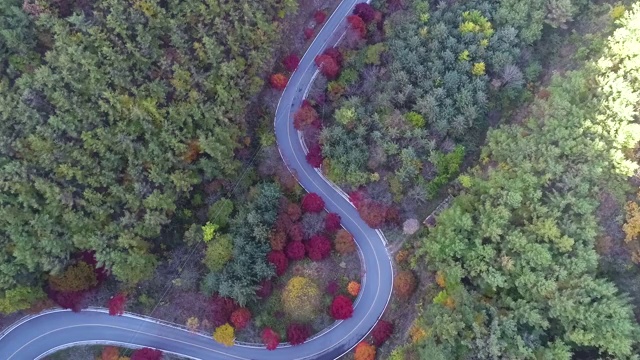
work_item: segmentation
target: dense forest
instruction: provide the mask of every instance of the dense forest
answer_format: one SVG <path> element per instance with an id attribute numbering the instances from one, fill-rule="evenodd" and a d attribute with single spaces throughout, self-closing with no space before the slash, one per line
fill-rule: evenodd
<path id="1" fill-rule="evenodd" d="M 0 181 L 3 196 L 0 204 L 2 241 L 0 291 L 13 291 L 20 285 L 21 299 L 29 298 L 24 293 L 39 286 L 48 274 L 59 274 L 77 251 L 94 251 L 96 259 L 124 283 L 134 284 L 149 277 L 154 271 L 163 228 L 188 206 L 185 202 L 196 185 L 237 177 L 240 165 L 233 152 L 243 146 L 248 101 L 262 88 L 264 72 L 269 69 L 280 16 L 296 7 L 296 1 L 242 1 L 224 2 L 143 0 L 130 3 L 117 0 L 94 1 L 9 1 L 0 8 L 0 114 L 1 120 Z M 29 307 L 25 302 L 15 307 Z"/>

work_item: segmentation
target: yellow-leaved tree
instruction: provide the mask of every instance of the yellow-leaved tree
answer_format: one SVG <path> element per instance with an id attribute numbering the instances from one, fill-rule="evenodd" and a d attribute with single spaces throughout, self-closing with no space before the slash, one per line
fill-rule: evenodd
<path id="1" fill-rule="evenodd" d="M 233 327 L 230 324 L 226 323 L 216 328 L 213 335 L 213 339 L 219 343 L 226 346 L 233 346 L 235 338 L 235 332 Z"/>

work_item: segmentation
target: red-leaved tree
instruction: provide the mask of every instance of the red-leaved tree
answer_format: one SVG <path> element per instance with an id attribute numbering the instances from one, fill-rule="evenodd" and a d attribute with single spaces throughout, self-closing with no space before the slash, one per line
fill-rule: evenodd
<path id="1" fill-rule="evenodd" d="M 288 82 L 288 77 L 282 73 L 279 73 L 271 75 L 270 80 L 271 87 L 279 91 L 281 91 L 285 89 Z"/>
<path id="2" fill-rule="evenodd" d="M 143 349 L 138 349 L 133 352 L 130 359 L 133 360 L 160 360 L 162 357 L 162 353 L 160 350 L 149 348 L 141 348 Z"/>
<path id="3" fill-rule="evenodd" d="M 300 60 L 298 56 L 294 54 L 290 54 L 283 59 L 282 63 L 286 70 L 292 72 L 296 70 L 299 64 Z"/>
<path id="4" fill-rule="evenodd" d="M 339 295 L 334 298 L 330 307 L 330 314 L 334 319 L 339 320 L 344 320 L 350 318 L 353 314 L 353 304 L 350 298 L 343 295 Z"/>
<path id="5" fill-rule="evenodd" d="M 262 341 L 266 346 L 267 350 L 275 350 L 280 342 L 280 338 L 279 334 L 270 328 L 269 329 L 268 327 L 263 329 L 262 334 Z"/>
<path id="6" fill-rule="evenodd" d="M 308 126 L 318 119 L 318 114 L 316 110 L 308 103 L 304 103 L 294 114 L 294 128 L 297 130 L 304 130 Z"/>
<path id="7" fill-rule="evenodd" d="M 375 19 L 376 15 L 376 10 L 370 5 L 366 3 L 360 3 L 356 5 L 354 9 L 353 14 L 359 16 L 364 22 L 369 23 Z"/>
<path id="8" fill-rule="evenodd" d="M 359 204 L 361 205 L 357 208 L 361 217 L 370 227 L 374 228 L 378 228 L 383 225 L 386 215 L 386 206 L 380 203 L 371 200 L 367 200 Z"/>
<path id="9" fill-rule="evenodd" d="M 343 56 L 341 52 L 338 48 L 334 47 L 329 47 L 322 54 L 327 55 L 334 59 L 337 65 L 340 67 L 343 65 L 343 60 L 344 60 Z"/>
<path id="10" fill-rule="evenodd" d="M 332 233 L 340 229 L 341 227 L 341 218 L 338 214 L 334 213 L 329 213 L 325 218 L 325 230 Z"/>
<path id="11" fill-rule="evenodd" d="M 331 241 L 325 237 L 321 235 L 315 235 L 306 243 L 308 258 L 314 261 L 319 261 L 329 256 L 331 252 Z"/>
<path id="12" fill-rule="evenodd" d="M 209 309 L 209 313 L 212 324 L 216 327 L 220 326 L 228 322 L 232 313 L 239 307 L 237 303 L 232 299 L 228 297 L 221 297 L 215 294 L 211 300 Z"/>
<path id="13" fill-rule="evenodd" d="M 303 211 L 308 212 L 321 212 L 324 208 L 325 204 L 323 199 L 319 195 L 315 193 L 307 193 L 303 198 L 301 204 Z"/>
<path id="14" fill-rule="evenodd" d="M 351 15 L 347 17 L 347 20 L 350 26 L 353 30 L 357 32 L 360 38 L 365 38 L 367 33 L 367 29 L 364 20 L 357 15 Z"/>
<path id="15" fill-rule="evenodd" d="M 360 207 L 364 200 L 364 195 L 362 191 L 358 190 L 354 191 L 353 191 L 348 194 L 349 198 L 349 200 L 356 208 Z"/>
<path id="16" fill-rule="evenodd" d="M 109 299 L 108 304 L 109 311 L 109 315 L 116 316 L 122 315 L 124 313 L 124 309 L 126 301 L 126 295 L 122 293 L 119 293 Z"/>
<path id="17" fill-rule="evenodd" d="M 281 251 L 275 251 L 273 250 L 268 253 L 267 258 L 268 262 L 275 266 L 276 275 L 279 276 L 283 275 L 286 271 L 288 267 L 288 261 L 286 255 Z"/>
<path id="18" fill-rule="evenodd" d="M 322 24 L 326 19 L 327 15 L 326 12 L 325 12 L 321 10 L 317 10 L 314 14 L 314 20 L 318 26 L 319 25 Z"/>
<path id="19" fill-rule="evenodd" d="M 371 334 L 374 341 L 373 341 L 376 346 L 379 347 L 387 340 L 389 339 L 393 332 L 395 326 L 391 322 L 383 320 L 379 320 L 373 329 Z"/>
<path id="20" fill-rule="evenodd" d="M 303 343 L 307 340 L 310 335 L 310 330 L 307 325 L 299 324 L 290 324 L 287 328 L 287 338 L 288 342 L 292 345 L 298 345 Z"/>
<path id="21" fill-rule="evenodd" d="M 304 258 L 306 249 L 305 250 L 305 245 L 300 241 L 293 241 L 289 243 L 288 243 L 285 250 L 287 257 L 291 260 L 301 260 Z"/>
<path id="22" fill-rule="evenodd" d="M 310 146 L 309 151 L 306 155 L 306 159 L 309 164 L 315 168 L 320 168 L 324 159 L 322 155 L 322 151 L 320 146 L 319 145 L 315 145 L 311 147 Z"/>
<path id="23" fill-rule="evenodd" d="M 309 40 L 309 39 L 313 38 L 314 34 L 314 29 L 312 28 L 305 28 L 303 32 L 305 39 L 305 40 Z"/>
<path id="24" fill-rule="evenodd" d="M 251 319 L 251 312 L 247 308 L 241 307 L 233 312 L 230 317 L 231 323 L 236 330 L 241 330 L 245 328 L 248 324 Z"/>
<path id="25" fill-rule="evenodd" d="M 270 241 L 271 249 L 274 250 L 278 251 L 283 250 L 287 242 L 287 236 L 285 232 L 284 231 L 276 230 L 271 234 L 269 239 Z"/>
<path id="26" fill-rule="evenodd" d="M 323 54 L 316 56 L 315 61 L 316 66 L 320 69 L 320 71 L 327 79 L 332 80 L 336 78 L 340 70 L 339 66 L 335 59 L 328 55 Z"/>

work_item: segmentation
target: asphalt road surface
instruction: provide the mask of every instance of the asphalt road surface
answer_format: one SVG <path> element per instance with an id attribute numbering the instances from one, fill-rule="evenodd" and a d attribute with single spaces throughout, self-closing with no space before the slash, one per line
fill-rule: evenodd
<path id="1" fill-rule="evenodd" d="M 360 0 L 344 0 L 327 21 L 301 60 L 299 67 L 292 76 L 279 102 L 276 114 L 275 129 L 278 146 L 284 161 L 306 191 L 318 193 L 324 200 L 328 211 L 337 213 L 341 216 L 343 225 L 354 237 L 358 246 L 365 270 L 352 318 L 336 322 L 329 328 L 300 345 L 293 347 L 283 344 L 271 352 L 260 346 L 242 344 L 226 347 L 215 342 L 211 337 L 191 333 L 182 328 L 131 314 L 120 316 L 109 316 L 104 309 L 90 309 L 77 313 L 59 310 L 45 312 L 22 320 L 0 335 L 0 360 L 25 360 L 38 359 L 56 350 L 80 344 L 111 344 L 129 347 L 151 347 L 195 359 L 271 359 L 275 360 L 292 359 L 335 359 L 347 352 L 366 336 L 385 310 L 391 294 L 393 282 L 392 265 L 382 233 L 367 226 L 343 192 L 308 164 L 305 159 L 305 151 L 299 133 L 293 128 L 292 115 L 300 105 L 317 72 L 313 59 L 326 48 L 337 43 L 346 30 L 346 18 Z"/>

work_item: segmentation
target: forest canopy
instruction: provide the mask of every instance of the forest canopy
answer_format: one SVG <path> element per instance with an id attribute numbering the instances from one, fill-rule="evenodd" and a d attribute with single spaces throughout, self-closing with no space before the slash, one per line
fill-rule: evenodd
<path id="1" fill-rule="evenodd" d="M 298 6 L 296 1 L 251 1 L 157 0 L 37 1 L 6 0 L 0 8 L 0 206 L 0 293 L 21 284 L 37 285 L 44 274 L 61 272 L 74 252 L 94 249 L 98 261 L 112 271 L 116 278 L 127 283 L 136 283 L 150 274 L 158 261 L 154 253 L 163 227 L 170 222 L 194 186 L 204 181 L 233 178 L 240 165 L 233 155 L 245 130 L 246 106 L 263 85 L 264 72 L 270 68 L 274 41 L 279 29 L 279 17 Z"/>

